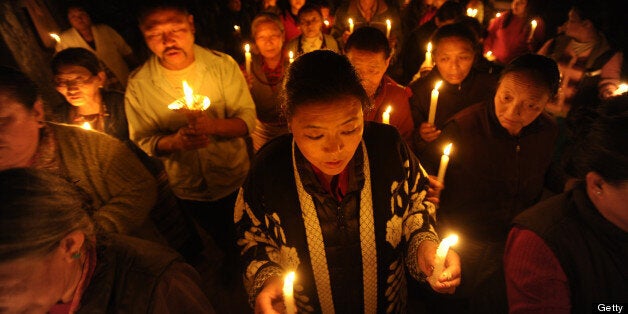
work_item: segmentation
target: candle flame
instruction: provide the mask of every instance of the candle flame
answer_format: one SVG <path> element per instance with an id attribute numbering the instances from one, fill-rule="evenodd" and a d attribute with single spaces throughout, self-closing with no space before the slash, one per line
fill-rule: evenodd
<path id="1" fill-rule="evenodd" d="M 354 23 L 352 18 L 349 18 L 348 21 L 349 25 L 352 26 L 353 26 Z"/>
<path id="2" fill-rule="evenodd" d="M 456 234 L 453 234 L 449 236 L 442 240 L 442 242 L 448 245 L 448 246 L 452 246 L 456 244 L 458 242 L 459 238 Z"/>
<path id="3" fill-rule="evenodd" d="M 477 16 L 478 10 L 476 9 L 471 8 L 467 8 L 467 11 L 466 12 L 467 16 L 471 17 L 475 17 Z"/>
<path id="4" fill-rule="evenodd" d="M 535 20 L 533 20 L 530 22 L 532 27 L 535 28 L 537 25 L 537 21 Z"/>
<path id="5" fill-rule="evenodd" d="M 439 81 L 435 84 L 434 90 L 438 91 L 442 84 L 443 82 L 441 81 L 443 80 Z"/>
<path id="6" fill-rule="evenodd" d="M 444 155 L 449 156 L 452 148 L 452 145 L 454 144 L 450 143 L 444 148 Z"/>
<path id="7" fill-rule="evenodd" d="M 385 112 L 386 114 L 390 114 L 392 110 L 392 106 L 389 105 L 386 110 Z"/>
<path id="8" fill-rule="evenodd" d="M 81 125 L 81 129 L 82 128 L 86 130 L 92 130 L 92 127 L 90 123 L 89 122 L 85 122 Z"/>
<path id="9" fill-rule="evenodd" d="M 293 292 L 293 285 L 295 278 L 295 273 L 296 272 L 292 271 L 288 273 L 287 274 L 284 279 L 284 283 L 283 288 L 284 294 L 292 294 Z"/>
<path id="10" fill-rule="evenodd" d="M 488 50 L 490 51 L 487 51 L 485 55 L 487 58 L 491 57 L 493 53 L 491 52 L 493 51 Z"/>
<path id="11" fill-rule="evenodd" d="M 183 80 L 182 82 L 184 94 L 184 97 L 186 105 L 188 108 L 192 107 L 194 103 L 194 94 L 192 89 L 188 84 L 186 80 Z"/>
<path id="12" fill-rule="evenodd" d="M 203 111 L 209 108 L 211 103 L 208 97 L 204 97 L 201 108 L 200 107 L 201 111 Z"/>
<path id="13" fill-rule="evenodd" d="M 293 51 L 289 51 L 289 58 L 292 59 L 294 58 L 294 54 Z"/>
<path id="14" fill-rule="evenodd" d="M 390 19 L 386 19 L 386 23 L 388 28 L 392 27 L 391 26 L 391 20 Z"/>
<path id="15" fill-rule="evenodd" d="M 54 39 L 57 43 L 60 43 L 61 40 L 59 35 L 55 33 L 49 33 L 50 37 Z"/>
<path id="16" fill-rule="evenodd" d="M 613 95 L 616 96 L 623 94 L 627 92 L 628 92 L 628 84 L 624 83 L 623 83 L 618 86 L 618 88 L 614 91 Z"/>
<path id="17" fill-rule="evenodd" d="M 432 43 L 430 42 L 428 42 L 427 48 L 427 52 L 430 52 L 431 54 L 432 48 Z"/>
<path id="18" fill-rule="evenodd" d="M 239 25 L 235 25 L 233 26 L 235 31 L 238 32 L 236 31 L 240 31 L 240 26 Z"/>
<path id="19" fill-rule="evenodd" d="M 499 11 L 498 13 L 496 13 L 495 17 L 498 18 L 502 15 L 501 14 Z"/>
<path id="20" fill-rule="evenodd" d="M 248 43 L 244 45 L 245 52 L 248 53 L 250 52 L 250 46 Z"/>
<path id="21" fill-rule="evenodd" d="M 323 22 L 326 27 L 329 27 L 330 23 L 326 18 Z"/>

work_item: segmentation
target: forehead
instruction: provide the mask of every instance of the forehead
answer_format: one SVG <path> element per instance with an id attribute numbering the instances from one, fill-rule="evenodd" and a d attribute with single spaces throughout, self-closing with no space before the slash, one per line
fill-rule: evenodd
<path id="1" fill-rule="evenodd" d="M 546 94 L 549 94 L 549 88 L 535 81 L 531 75 L 526 73 L 516 72 L 511 72 L 502 77 L 499 86 L 499 90 L 503 91 L 506 90 L 512 93 L 516 94 L 520 94 L 524 96 L 537 97 L 541 97 Z"/>
<path id="2" fill-rule="evenodd" d="M 473 51 L 472 44 L 467 40 L 457 36 L 452 37 L 446 37 L 439 40 L 436 44 L 435 51 L 436 53 L 440 52 L 461 51 Z"/>
<path id="3" fill-rule="evenodd" d="M 188 19 L 189 15 L 174 9 L 160 9 L 162 10 L 157 10 L 150 13 L 145 17 L 142 23 L 141 27 L 143 31 L 148 31 L 155 28 L 163 25 L 172 24 L 188 24 Z"/>
<path id="4" fill-rule="evenodd" d="M 374 52 L 353 48 L 352 48 L 347 52 L 347 56 L 351 62 L 351 63 L 356 64 L 361 64 L 375 66 L 385 61 L 385 54 L 383 51 L 379 52 Z"/>
<path id="5" fill-rule="evenodd" d="M 295 125 L 299 125 L 303 127 L 314 126 L 320 127 L 325 126 L 336 126 L 354 118 L 360 117 L 362 110 L 362 106 L 360 102 L 356 97 L 350 96 L 345 96 L 329 101 L 317 101 L 301 104 L 296 107 L 291 118 Z"/>
<path id="6" fill-rule="evenodd" d="M 312 20 L 321 18 L 322 16 L 320 13 L 314 10 L 313 10 L 311 11 L 310 11 L 303 13 L 300 14 L 300 19 L 305 20 Z"/>
<path id="7" fill-rule="evenodd" d="M 80 75 L 91 74 L 91 72 L 86 68 L 82 66 L 76 65 L 62 65 L 58 67 L 58 68 L 56 76 L 65 75 L 71 75 L 75 74 L 76 75 Z"/>
<path id="8" fill-rule="evenodd" d="M 257 25 L 255 34 L 256 35 L 260 33 L 281 33 L 281 30 L 278 24 L 272 21 L 264 21 Z"/>
<path id="9" fill-rule="evenodd" d="M 68 11 L 68 17 L 74 17 L 79 16 L 88 15 L 87 12 L 80 8 L 70 8 Z"/>

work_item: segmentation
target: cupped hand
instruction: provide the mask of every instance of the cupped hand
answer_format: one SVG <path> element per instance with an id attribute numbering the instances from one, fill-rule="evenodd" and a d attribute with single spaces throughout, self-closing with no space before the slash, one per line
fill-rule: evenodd
<path id="1" fill-rule="evenodd" d="M 257 296 L 255 302 L 255 314 L 280 314 L 285 312 L 285 306 L 283 302 L 283 291 L 282 293 L 283 284 L 282 280 L 278 277 L 274 277 L 268 279 L 262 289 Z"/>
<path id="2" fill-rule="evenodd" d="M 437 129 L 435 125 L 427 122 L 422 122 L 419 128 L 419 134 L 424 141 L 429 143 L 435 140 L 440 136 L 441 132 L 441 131 Z"/>
<path id="3" fill-rule="evenodd" d="M 442 273 L 437 282 L 434 283 L 430 282 L 430 285 L 435 292 L 453 294 L 457 286 L 459 286 L 461 282 L 461 267 L 459 255 L 454 251 L 450 249 L 445 259 L 445 268 Z M 438 245 L 437 243 L 429 240 L 421 242 L 418 253 L 419 267 L 428 277 L 432 275 L 433 271 L 436 252 Z"/>
<path id="4" fill-rule="evenodd" d="M 429 180 L 429 184 L 427 192 L 426 199 L 430 202 L 436 205 L 439 205 L 440 201 L 440 196 L 441 192 L 444 188 L 444 184 L 439 181 L 438 181 L 436 176 L 430 175 L 428 177 Z"/>

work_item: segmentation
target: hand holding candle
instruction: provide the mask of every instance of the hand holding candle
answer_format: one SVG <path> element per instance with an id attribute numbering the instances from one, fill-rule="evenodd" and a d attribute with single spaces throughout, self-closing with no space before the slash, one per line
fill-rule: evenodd
<path id="1" fill-rule="evenodd" d="M 437 110 L 437 106 L 439 94 L 439 89 L 442 84 L 442 81 L 438 81 L 435 85 L 434 89 L 432 90 L 431 95 L 430 105 L 428 117 L 428 123 L 433 124 L 434 124 L 436 111 Z"/>
<path id="2" fill-rule="evenodd" d="M 283 296 L 287 314 L 296 314 L 297 310 L 295 301 L 294 296 L 294 290 L 293 285 L 295 277 L 295 272 L 289 272 L 285 277 L 284 281 L 283 290 Z"/>
<path id="3" fill-rule="evenodd" d="M 440 281 L 439 280 L 445 268 L 445 260 L 448 253 L 450 247 L 456 244 L 458 240 L 458 236 L 454 234 L 442 240 L 437 249 L 434 261 L 434 269 L 432 275 L 427 278 L 428 282 L 433 286 Z"/>
<path id="4" fill-rule="evenodd" d="M 245 50 L 245 65 L 246 71 L 248 75 L 251 75 L 251 65 L 252 57 L 250 51 L 250 46 L 249 44 L 245 44 L 244 48 Z"/>
<path id="5" fill-rule="evenodd" d="M 385 111 L 382 115 L 382 123 L 386 124 L 390 124 L 390 115 L 392 110 L 392 106 L 389 105 Z"/>
<path id="6" fill-rule="evenodd" d="M 452 147 L 452 143 L 449 143 L 444 149 L 443 156 L 442 154 L 441 158 L 437 179 L 439 182 L 444 183 L 444 180 L 446 171 L 449 161 L 449 157 Z"/>

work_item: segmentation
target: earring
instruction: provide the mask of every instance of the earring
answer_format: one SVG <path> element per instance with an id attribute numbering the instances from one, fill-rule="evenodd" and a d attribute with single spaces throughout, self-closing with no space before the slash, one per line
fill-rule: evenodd
<path id="1" fill-rule="evenodd" d="M 75 259 L 79 259 L 81 257 L 81 253 L 80 252 L 76 252 L 72 254 L 71 257 L 71 258 Z"/>

